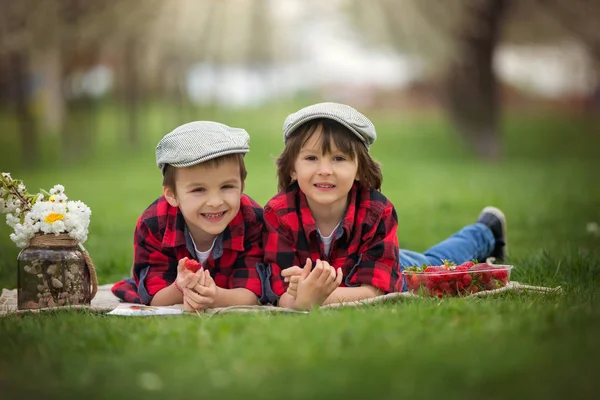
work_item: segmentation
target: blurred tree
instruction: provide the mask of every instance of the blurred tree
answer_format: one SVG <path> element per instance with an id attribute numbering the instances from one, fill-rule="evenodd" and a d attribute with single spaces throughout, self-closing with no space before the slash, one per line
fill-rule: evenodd
<path id="1" fill-rule="evenodd" d="M 133 146 L 139 143 L 140 122 L 146 120 L 138 115 L 139 104 L 149 98 L 151 92 L 163 96 L 171 92 L 179 102 L 177 121 L 189 119 L 185 109 L 191 109 L 186 91 L 187 70 L 195 63 L 202 62 L 218 67 L 268 63 L 274 59 L 269 37 L 273 35 L 268 0 L 183 0 L 173 1 L 151 0 L 106 0 L 98 1 L 76 0 L 24 0 L 20 1 L 0 0 L 3 11 L 1 18 L 5 21 L 0 28 L 0 57 L 11 55 L 13 70 L 19 67 L 21 96 L 14 98 L 24 102 L 20 107 L 22 120 L 20 137 L 29 149 L 28 154 L 35 154 L 36 142 L 35 117 L 31 112 L 31 98 L 26 90 L 29 70 L 36 76 L 42 77 L 44 86 L 43 121 L 47 130 L 62 132 L 64 152 L 71 155 L 70 143 L 79 148 L 78 140 L 84 132 L 90 132 L 94 124 L 83 120 L 64 122 L 70 110 L 92 115 L 95 102 L 88 98 L 74 95 L 67 90 L 69 79 L 102 61 L 102 57 L 109 58 L 116 77 L 116 91 L 122 102 L 126 123 L 124 129 L 126 142 Z"/>
<path id="2" fill-rule="evenodd" d="M 468 143 L 472 144 L 477 154 L 486 159 L 495 160 L 500 157 L 501 149 L 499 118 L 500 109 L 498 83 L 493 66 L 494 51 L 500 40 L 500 32 L 505 13 L 508 6 L 508 0 L 477 0 L 465 4 L 463 8 L 463 16 L 453 35 L 457 43 L 457 56 L 450 59 L 444 75 L 444 88 L 446 104 L 451 118 Z"/>
<path id="3" fill-rule="evenodd" d="M 27 23 L 26 12 L 27 4 L 21 3 L 14 4 L 8 0 L 1 0 L 0 7 L 3 11 L 0 15 L 0 56 L 6 60 L 10 91 L 8 97 L 14 104 L 14 108 L 18 123 L 21 146 L 21 158 L 26 166 L 33 166 L 39 158 L 38 130 L 34 121 L 32 109 L 28 101 L 28 95 L 30 90 L 29 73 L 29 53 L 24 49 L 25 33 L 25 27 Z"/>
<path id="4" fill-rule="evenodd" d="M 356 0 L 352 4 L 352 14 L 364 31 L 374 40 L 390 43 L 399 51 L 413 54 L 427 61 L 428 73 L 441 78 L 442 99 L 452 121 L 468 143 L 481 158 L 496 159 L 500 156 L 500 148 L 498 84 L 493 69 L 493 55 L 500 38 L 502 23 L 510 4 L 509 0 L 458 0 L 450 3 L 439 0 L 407 0 L 401 1 L 379 0 L 369 5 L 378 5 L 379 11 L 369 10 L 370 6 Z"/>
<path id="5" fill-rule="evenodd" d="M 69 110 L 69 93 L 65 92 L 65 79 L 68 74 L 83 68 L 88 68 L 96 62 L 99 44 L 108 28 L 106 22 L 94 20 L 95 16 L 101 15 L 103 10 L 111 5 L 111 1 L 91 2 L 80 0 L 24 0 L 20 1 L 0 0 L 2 24 L 0 24 L 0 56 L 15 60 L 11 64 L 17 90 L 12 98 L 17 105 L 21 139 L 22 159 L 25 165 L 33 165 L 39 160 L 37 119 L 42 122 L 46 131 L 61 132 L 63 149 L 63 158 L 68 159 L 81 149 L 80 145 L 89 142 L 81 138 L 94 124 L 87 123 L 65 126 L 64 122 Z M 32 110 L 34 101 L 32 96 L 38 85 L 43 85 L 42 119 L 36 118 Z"/>
<path id="6" fill-rule="evenodd" d="M 375 0 L 368 3 L 350 0 L 348 9 L 354 20 L 367 39 L 377 43 L 389 43 L 403 53 L 415 54 L 428 62 L 429 73 L 442 78 L 442 97 L 449 115 L 460 133 L 481 157 L 494 160 L 501 156 L 501 134 L 499 126 L 500 105 L 497 80 L 493 65 L 495 49 L 502 43 L 550 44 L 568 40 L 577 40 L 585 44 L 591 56 L 598 60 L 600 52 L 600 32 L 597 28 L 597 19 L 600 14 L 600 1 L 574 0 L 567 4 L 560 0 L 457 0 L 450 3 L 440 0 Z M 600 61 L 595 63 L 600 69 Z"/>

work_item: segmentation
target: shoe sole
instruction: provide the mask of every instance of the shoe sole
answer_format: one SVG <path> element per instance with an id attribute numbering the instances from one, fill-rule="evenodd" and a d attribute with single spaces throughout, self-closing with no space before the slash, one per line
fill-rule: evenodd
<path id="1" fill-rule="evenodd" d="M 506 218 L 504 214 L 501 210 L 497 208 L 492 206 L 488 206 L 483 209 L 480 215 L 485 213 L 489 213 L 495 216 L 501 221 L 502 231 L 502 235 L 504 239 L 505 243 L 504 248 L 504 253 L 505 257 L 508 257 L 507 234 L 506 236 Z M 489 257 L 494 259 L 495 262 L 495 257 Z"/>

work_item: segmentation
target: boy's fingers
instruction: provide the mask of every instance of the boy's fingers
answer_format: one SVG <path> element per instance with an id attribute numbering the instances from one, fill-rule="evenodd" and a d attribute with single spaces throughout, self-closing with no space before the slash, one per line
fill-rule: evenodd
<path id="1" fill-rule="evenodd" d="M 312 267 L 312 262 L 310 258 L 309 257 L 306 261 L 304 268 L 302 269 L 301 276 L 304 279 L 306 279 L 309 275 L 311 271 Z"/>
<path id="2" fill-rule="evenodd" d="M 185 258 L 180 259 L 178 263 L 177 269 L 178 273 L 182 273 L 186 271 L 185 264 L 185 263 L 188 258 L 187 257 L 183 257 Z"/>
<path id="3" fill-rule="evenodd" d="M 293 284 L 298 284 L 298 283 L 300 280 L 300 276 L 293 276 L 289 278 L 290 285 Z"/>
<path id="4" fill-rule="evenodd" d="M 184 297 L 183 305 L 184 303 L 184 311 L 188 312 L 190 311 L 194 311 L 194 309 Z"/>
<path id="5" fill-rule="evenodd" d="M 188 301 L 195 302 L 193 303 L 199 304 L 202 298 L 203 297 L 194 290 L 188 289 L 186 293 L 184 294 L 188 297 Z"/>
<path id="6" fill-rule="evenodd" d="M 206 296 L 210 295 L 211 289 L 205 286 L 197 285 L 199 286 L 196 286 L 195 290 L 198 294 L 202 296 Z"/>
<path id="7" fill-rule="evenodd" d="M 326 277 L 325 282 L 327 285 L 335 281 L 336 277 L 336 271 L 333 267 L 329 266 L 326 269 L 326 270 L 323 275 Z"/>
<path id="8" fill-rule="evenodd" d="M 343 279 L 343 276 L 342 269 L 338 267 L 335 279 L 327 282 L 327 289 L 332 292 L 337 288 L 339 287 Z"/>
<path id="9" fill-rule="evenodd" d="M 206 278 L 204 273 L 204 269 L 202 268 L 200 268 L 196 273 L 196 274 L 198 277 L 199 278 L 198 283 L 199 284 L 203 286 L 205 285 L 205 280 Z"/>
<path id="10" fill-rule="evenodd" d="M 336 278 L 334 282 L 336 285 L 336 287 L 340 285 L 343 279 L 343 273 L 341 268 L 338 268 Z"/>
<path id="11" fill-rule="evenodd" d="M 193 288 L 198 284 L 199 280 L 200 277 L 196 274 L 198 273 L 191 273 L 185 277 L 185 281 L 183 282 L 187 282 L 185 285 L 185 287 L 189 288 Z"/>
<path id="12" fill-rule="evenodd" d="M 185 302 L 194 310 L 198 309 L 200 306 L 199 302 L 195 300 L 200 299 L 198 295 L 192 292 L 192 294 L 187 294 L 186 292 L 186 296 L 184 298 L 184 302 Z"/>
<path id="13" fill-rule="evenodd" d="M 204 270 L 205 280 L 205 286 L 210 286 L 215 283 L 211 276 L 209 270 Z"/>
<path id="14" fill-rule="evenodd" d="M 297 266 L 293 266 L 282 270 L 281 273 L 282 276 L 287 278 L 288 277 L 295 275 L 300 275 L 302 272 L 302 268 L 301 268 Z"/>
<path id="15" fill-rule="evenodd" d="M 311 278 L 315 281 L 316 281 L 320 278 L 323 273 L 324 269 L 323 264 L 321 260 L 317 260 L 315 264 L 315 266 L 312 270 L 310 277 Z"/>

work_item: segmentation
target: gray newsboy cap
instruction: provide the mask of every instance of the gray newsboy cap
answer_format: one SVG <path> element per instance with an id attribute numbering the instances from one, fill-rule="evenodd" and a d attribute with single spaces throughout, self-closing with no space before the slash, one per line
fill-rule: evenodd
<path id="1" fill-rule="evenodd" d="M 162 172 L 167 164 L 177 167 L 188 167 L 225 155 L 236 153 L 247 153 L 249 149 L 249 134 L 243 129 L 230 127 L 219 123 L 208 121 L 194 121 L 178 127 L 163 137 L 156 147 L 156 162 L 158 167 Z"/>
<path id="2" fill-rule="evenodd" d="M 325 102 L 312 105 L 304 108 L 288 116 L 285 121 L 283 126 L 284 142 L 292 135 L 295 130 L 303 124 L 311 120 L 322 118 L 334 120 L 343 125 L 361 139 L 367 148 L 376 140 L 376 131 L 374 126 L 371 121 L 362 114 L 350 106 L 342 104 L 330 102 Z"/>

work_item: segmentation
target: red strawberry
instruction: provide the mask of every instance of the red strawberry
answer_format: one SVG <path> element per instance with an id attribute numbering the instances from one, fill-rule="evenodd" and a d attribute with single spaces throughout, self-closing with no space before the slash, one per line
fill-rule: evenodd
<path id="1" fill-rule="evenodd" d="M 476 264 L 468 270 L 472 272 L 476 272 L 479 277 L 480 282 L 485 283 L 489 282 L 489 281 L 491 277 L 491 271 L 493 267 L 486 263 L 479 263 L 481 264 Z M 477 272 L 479 271 L 486 271 L 484 272 Z"/>
<path id="2" fill-rule="evenodd" d="M 432 276 L 429 276 L 429 280 L 434 282 L 431 284 L 439 284 L 440 282 L 444 282 L 450 280 L 450 274 L 447 273 L 449 267 L 445 263 L 443 266 L 429 267 L 425 268 L 425 272 L 433 274 Z"/>
<path id="3" fill-rule="evenodd" d="M 441 272 L 446 270 L 445 268 L 438 266 L 428 266 L 424 271 L 426 275 L 424 278 L 426 280 L 426 284 L 429 289 L 432 289 L 439 284 L 442 280 Z"/>
<path id="4" fill-rule="evenodd" d="M 475 264 L 471 261 L 466 261 L 468 262 L 465 262 L 458 267 L 466 267 L 467 269 L 472 267 Z"/>
<path id="5" fill-rule="evenodd" d="M 426 273 L 431 273 L 435 272 L 437 273 L 445 271 L 447 269 L 441 266 L 429 266 L 423 271 Z"/>
<path id="6" fill-rule="evenodd" d="M 197 261 L 193 259 L 189 259 L 189 257 L 185 262 L 184 267 L 185 265 L 185 268 L 195 273 L 196 272 L 201 268 L 201 264 Z"/>
<path id="7" fill-rule="evenodd" d="M 502 286 L 501 282 L 493 279 L 490 279 L 489 281 L 485 283 L 485 287 L 487 290 L 491 290 L 496 289 Z"/>
<path id="8" fill-rule="evenodd" d="M 494 269 L 491 274 L 493 278 L 503 281 L 507 279 L 507 273 L 506 269 L 500 268 L 494 268 Z"/>
<path id="9" fill-rule="evenodd" d="M 467 288 L 467 291 L 471 293 L 475 293 L 479 292 L 479 286 L 478 288 L 477 284 L 474 284 Z"/>
<path id="10" fill-rule="evenodd" d="M 406 276 L 408 289 L 411 291 L 417 291 L 420 287 L 420 279 L 418 275 L 416 274 L 410 274 Z"/>
<path id="11" fill-rule="evenodd" d="M 445 293 L 450 293 L 451 291 L 451 286 L 449 282 L 441 282 L 439 286 L 439 289 L 443 291 Z"/>
<path id="12" fill-rule="evenodd" d="M 467 274 L 464 274 L 462 277 L 462 283 L 466 286 L 470 285 L 472 281 L 472 279 L 471 275 Z"/>

